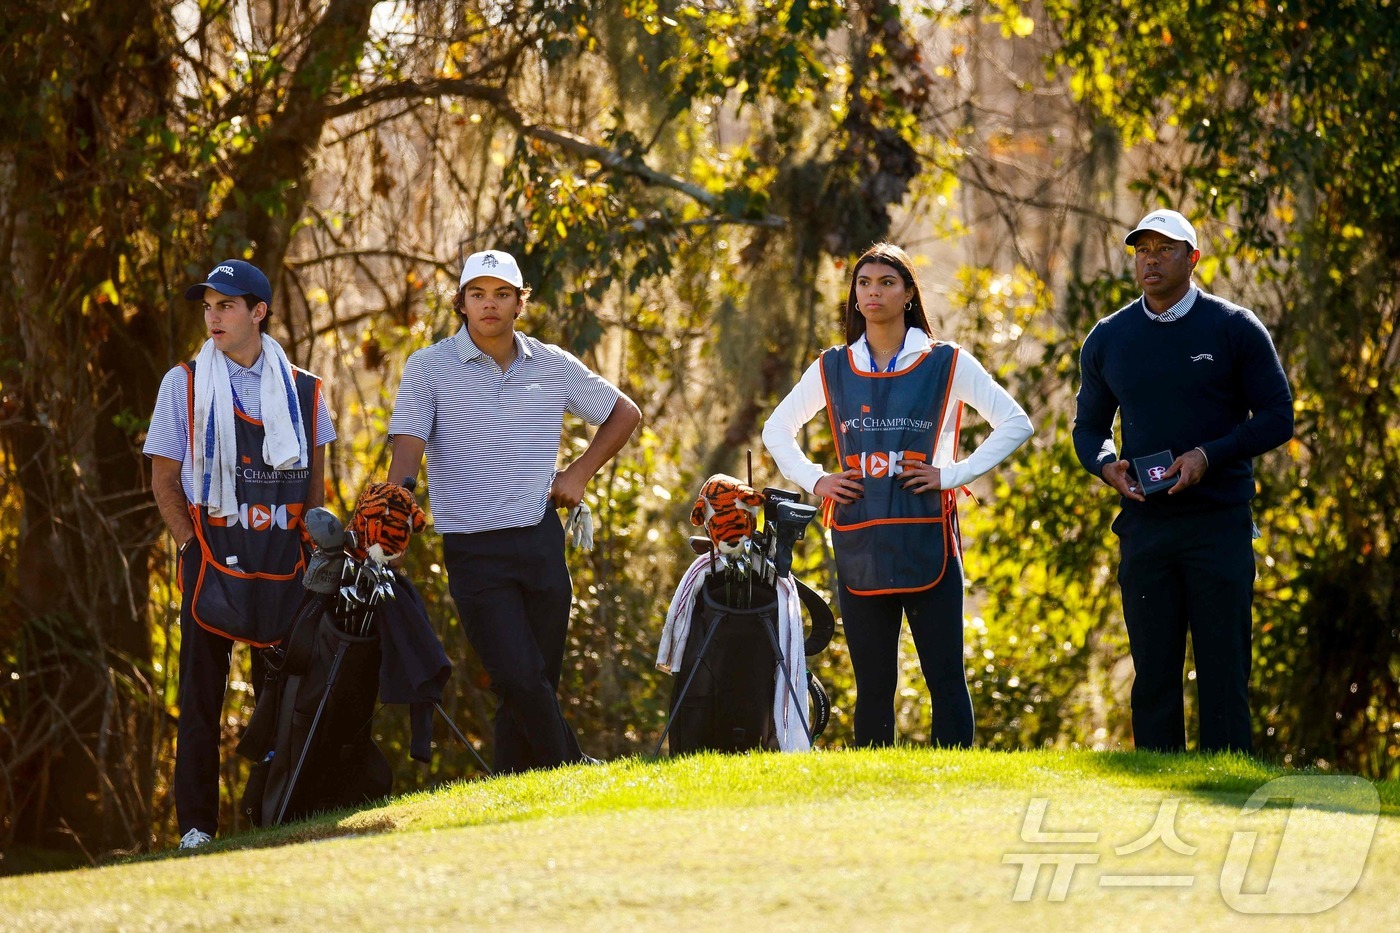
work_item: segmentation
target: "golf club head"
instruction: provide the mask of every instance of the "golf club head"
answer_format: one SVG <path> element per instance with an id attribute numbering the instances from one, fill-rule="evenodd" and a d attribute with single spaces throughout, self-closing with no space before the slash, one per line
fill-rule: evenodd
<path id="1" fill-rule="evenodd" d="M 794 541 L 804 538 L 806 526 L 817 516 L 818 509 L 814 506 L 792 501 L 783 501 L 776 504 L 776 519 L 778 527 L 785 537 L 790 533 L 795 534 Z"/>
<path id="2" fill-rule="evenodd" d="M 309 534 L 316 546 L 322 550 L 331 551 L 343 548 L 345 541 L 344 525 L 334 513 L 323 507 L 317 507 L 307 512 L 303 520 Z"/>
<path id="3" fill-rule="evenodd" d="M 331 595 L 338 591 L 344 559 L 343 554 L 330 555 L 325 549 L 319 548 L 310 556 L 303 578 L 303 587 L 309 591 Z"/>
<path id="4" fill-rule="evenodd" d="M 710 553 L 713 548 L 713 544 L 707 536 L 689 536 L 688 541 L 691 550 L 698 555 L 702 556 Z"/>
<path id="5" fill-rule="evenodd" d="M 776 572 L 779 577 L 786 577 L 791 569 L 793 545 L 804 538 L 806 528 L 819 512 L 815 506 L 789 501 L 781 501 L 776 504 L 776 532 L 777 548 L 774 562 Z"/>
<path id="6" fill-rule="evenodd" d="M 765 487 L 762 492 L 765 501 L 763 510 L 765 526 L 771 526 L 777 522 L 778 518 L 777 508 L 780 503 L 787 502 L 801 502 L 801 493 L 772 487 Z"/>

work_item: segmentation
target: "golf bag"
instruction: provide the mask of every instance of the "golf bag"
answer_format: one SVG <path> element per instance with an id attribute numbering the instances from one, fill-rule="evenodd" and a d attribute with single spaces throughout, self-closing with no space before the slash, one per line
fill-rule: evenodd
<path id="1" fill-rule="evenodd" d="M 237 751 L 255 761 L 239 808 L 255 826 L 269 826 L 320 811 L 349 807 L 388 795 L 393 783 L 389 763 L 371 736 L 371 724 L 378 700 L 381 647 L 378 633 L 352 634 L 338 624 L 331 609 L 332 597 L 308 591 L 283 649 L 266 649 L 268 674 L 262 689 L 267 694 L 258 705 Z"/>
<path id="2" fill-rule="evenodd" d="M 829 718 L 829 702 L 819 681 L 806 669 L 804 656 L 818 653 L 828 645 L 836 623 L 829 607 L 820 596 L 790 575 L 791 549 L 816 510 L 794 503 L 795 495 L 781 490 L 764 489 L 765 530 L 756 533 L 753 523 L 735 533 L 734 503 L 753 502 L 752 489 L 727 476 L 708 480 L 691 521 L 705 525 L 709 538 L 691 538 L 691 548 L 702 555 L 683 576 L 669 615 L 657 664 L 674 675 L 668 723 L 662 738 L 673 755 L 698 751 L 801 750 L 823 731 Z M 723 503 L 716 509 L 716 480 L 739 493 L 723 495 Z M 803 639 L 800 616 L 804 608 L 812 620 L 811 633 Z M 674 664 L 678 643 L 683 640 L 679 665 Z"/>
<path id="3" fill-rule="evenodd" d="M 423 512 L 412 498 L 412 480 L 401 484 L 373 483 L 362 492 L 348 528 L 324 507 L 311 510 L 303 520 L 316 547 L 303 579 L 305 595 L 284 642 L 265 651 L 268 674 L 259 692 L 262 696 L 237 751 L 254 762 L 240 808 L 255 826 L 273 825 L 318 811 L 344 808 L 386 796 L 393 785 L 390 767 L 371 735 L 371 720 L 379 702 L 408 704 L 411 712 L 411 758 L 430 760 L 432 712 L 439 712 L 485 772 L 490 773 L 470 743 L 442 709 L 439 698 L 452 667 L 429 620 L 422 599 L 407 578 L 387 566 L 406 549 L 411 534 L 424 526 Z"/>
<path id="4" fill-rule="evenodd" d="M 778 678 L 785 676 L 770 634 L 778 632 L 778 595 L 774 587 L 756 582 L 750 608 L 735 608 L 725 604 L 725 582 L 716 575 L 704 581 L 694 606 L 684 659 L 674 678 L 670 709 L 669 748 L 672 755 L 705 750 L 732 752 L 755 750 L 781 750 L 776 726 L 774 696 Z M 813 738 L 821 734 L 829 717 L 829 704 L 819 681 L 807 671 L 804 678 L 813 714 L 810 725 Z"/>

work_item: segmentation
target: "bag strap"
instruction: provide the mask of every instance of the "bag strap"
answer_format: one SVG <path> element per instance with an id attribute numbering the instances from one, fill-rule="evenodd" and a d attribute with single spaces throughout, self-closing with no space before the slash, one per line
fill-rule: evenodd
<path id="1" fill-rule="evenodd" d="M 795 576 L 793 576 L 801 602 L 813 621 L 811 631 L 804 642 L 804 655 L 809 656 L 817 654 L 826 648 L 834 636 L 835 628 L 835 619 L 831 608 L 817 592 Z"/>

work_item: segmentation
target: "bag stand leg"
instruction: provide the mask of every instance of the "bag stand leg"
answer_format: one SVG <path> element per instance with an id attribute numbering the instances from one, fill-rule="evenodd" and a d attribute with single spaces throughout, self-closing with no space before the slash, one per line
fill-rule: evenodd
<path id="1" fill-rule="evenodd" d="M 471 754 L 477 763 L 487 775 L 494 776 L 494 771 L 486 764 L 472 744 L 468 740 L 442 706 L 440 702 L 434 702 L 434 707 L 444 720 L 450 730 Z"/>
<path id="2" fill-rule="evenodd" d="M 338 646 L 328 674 L 326 686 L 313 719 L 295 767 L 292 772 L 273 825 L 281 825 L 307 756 L 314 740 L 319 723 L 329 698 L 334 688 L 341 664 L 348 646 L 348 642 L 341 640 Z"/>
<path id="3" fill-rule="evenodd" d="M 812 745 L 813 737 L 794 687 L 792 685 L 789 668 L 784 654 L 781 649 L 774 627 L 765 621 L 764 628 L 769 637 L 770 643 L 779 661 L 786 688 L 810 746 Z"/>
<path id="4" fill-rule="evenodd" d="M 722 613 L 716 616 L 705 638 L 697 655 L 689 676 L 672 706 L 672 713 L 668 713 L 667 724 L 653 752 L 652 758 L 657 757 L 673 723 L 673 712 L 678 711 L 698 671 L 713 638 L 722 623 L 728 618 Z"/>

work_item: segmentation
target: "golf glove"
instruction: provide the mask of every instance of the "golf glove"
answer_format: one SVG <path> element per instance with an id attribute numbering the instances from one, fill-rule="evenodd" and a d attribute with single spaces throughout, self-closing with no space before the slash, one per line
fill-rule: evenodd
<path id="1" fill-rule="evenodd" d="M 565 526 L 565 535 L 572 546 L 587 551 L 591 551 L 593 547 L 593 524 L 590 511 L 585 503 L 581 503 L 570 511 Z"/>

